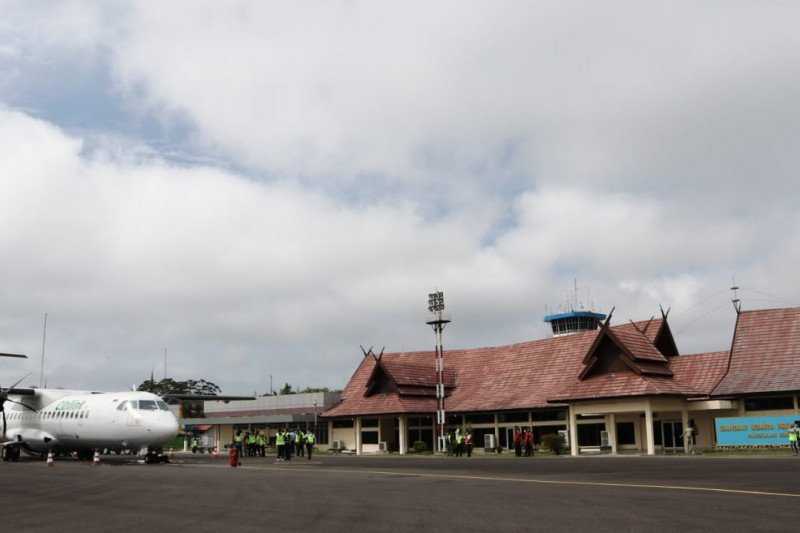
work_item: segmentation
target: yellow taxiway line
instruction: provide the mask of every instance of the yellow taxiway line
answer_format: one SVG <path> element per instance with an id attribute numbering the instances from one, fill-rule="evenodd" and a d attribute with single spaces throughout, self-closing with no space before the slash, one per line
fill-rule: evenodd
<path id="1" fill-rule="evenodd" d="M 659 490 L 705 492 L 739 495 L 800 498 L 800 493 L 791 493 L 711 487 L 699 487 L 693 486 L 593 481 L 569 480 L 555 480 L 515 477 L 490 476 L 459 474 L 428 473 L 424 472 L 342 468 L 308 467 L 313 465 L 304 465 L 290 466 L 241 466 L 240 469 L 256 471 L 262 470 L 286 472 L 320 472 L 377 475 L 400 477 L 414 477 L 430 479 L 466 480 L 475 481 L 506 482 L 574 486 L 632 488 Z M 185 467 L 216 468 L 231 468 L 226 465 L 221 465 L 189 463 L 175 465 Z"/>

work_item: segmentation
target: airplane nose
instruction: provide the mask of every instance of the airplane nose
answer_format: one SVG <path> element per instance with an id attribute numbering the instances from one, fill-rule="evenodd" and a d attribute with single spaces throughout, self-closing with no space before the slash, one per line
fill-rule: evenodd
<path id="1" fill-rule="evenodd" d="M 174 439 L 178 432 L 178 420 L 170 413 L 168 417 L 161 418 L 153 423 L 151 427 L 151 432 L 156 439 L 161 440 L 165 442 Z"/>

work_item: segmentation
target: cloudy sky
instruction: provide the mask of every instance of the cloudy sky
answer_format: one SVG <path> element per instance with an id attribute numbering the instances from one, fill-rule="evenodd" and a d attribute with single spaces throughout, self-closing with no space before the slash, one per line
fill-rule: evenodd
<path id="1" fill-rule="evenodd" d="M 428 348 L 434 339 L 425 323 L 427 292 L 442 288 L 454 322 L 446 332 L 446 347 L 506 344 L 546 336 L 545 309 L 559 309 L 577 277 L 583 303 L 604 311 L 616 305 L 615 322 L 647 318 L 665 306 L 683 353 L 727 348 L 734 320 L 729 289 L 734 275 L 746 308 L 798 305 L 800 146 L 800 5 L 793 1 L 629 2 L 444 1 L 430 2 L 329 1 L 313 2 L 37 2 L 0 0 L 0 350 L 28 353 L 31 361 L 7 360 L 0 365 L 0 385 L 39 368 L 43 313 L 48 312 L 47 371 L 49 386 L 121 389 L 163 370 L 163 350 L 168 348 L 170 376 L 213 379 L 228 393 L 252 393 L 286 381 L 296 386 L 343 386 L 360 358 L 359 343 L 395 350 Z"/>

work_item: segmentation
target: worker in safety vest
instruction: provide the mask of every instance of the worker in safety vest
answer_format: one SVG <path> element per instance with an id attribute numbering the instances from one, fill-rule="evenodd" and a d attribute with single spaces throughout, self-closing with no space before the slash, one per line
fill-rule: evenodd
<path id="1" fill-rule="evenodd" d="M 303 457 L 304 455 L 305 439 L 305 435 L 302 430 L 297 430 L 296 435 L 295 449 L 297 457 Z"/>
<path id="2" fill-rule="evenodd" d="M 800 436 L 800 425 L 796 422 L 788 431 L 788 436 L 791 449 L 794 455 L 800 454 L 798 447 L 798 439 Z"/>
<path id="3" fill-rule="evenodd" d="M 199 442 L 196 436 L 193 436 L 191 442 L 191 449 L 193 454 L 197 453 L 199 446 Z"/>
<path id="4" fill-rule="evenodd" d="M 256 443 L 257 439 L 255 433 L 250 433 L 247 440 L 248 448 L 248 456 L 255 456 L 256 452 Z"/>
<path id="5" fill-rule="evenodd" d="M 234 446 L 237 450 L 240 457 L 241 457 L 243 450 L 243 440 L 244 438 L 242 434 L 241 430 L 237 430 L 236 434 L 234 436 Z"/>
<path id="6" fill-rule="evenodd" d="M 305 444 L 307 453 L 307 457 L 310 462 L 312 455 L 313 450 L 315 443 L 315 436 L 313 432 L 307 432 L 305 435 Z"/>
<path id="7" fill-rule="evenodd" d="M 471 431 L 467 430 L 464 440 L 467 457 L 471 457 L 473 446 L 473 437 Z"/>
<path id="8" fill-rule="evenodd" d="M 284 451 L 286 439 L 285 431 L 282 427 L 278 432 L 276 436 L 277 460 L 283 462 L 285 454 L 285 449 Z"/>
<path id="9" fill-rule="evenodd" d="M 258 455 L 261 457 L 265 457 L 266 447 L 266 437 L 263 431 L 259 431 L 257 437 L 257 445 Z"/>

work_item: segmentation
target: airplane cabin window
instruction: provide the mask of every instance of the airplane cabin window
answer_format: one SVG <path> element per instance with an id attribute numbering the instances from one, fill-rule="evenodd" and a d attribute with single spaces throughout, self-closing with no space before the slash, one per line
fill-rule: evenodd
<path id="1" fill-rule="evenodd" d="M 139 400 L 139 407 L 137 407 L 141 410 L 157 410 L 158 408 L 155 401 L 153 400 Z"/>
<path id="2" fill-rule="evenodd" d="M 162 401 L 157 401 L 157 404 L 160 410 L 166 411 L 170 410 L 169 409 L 166 403 Z"/>

